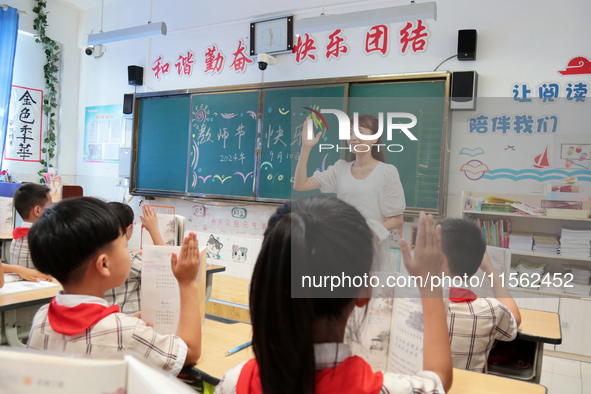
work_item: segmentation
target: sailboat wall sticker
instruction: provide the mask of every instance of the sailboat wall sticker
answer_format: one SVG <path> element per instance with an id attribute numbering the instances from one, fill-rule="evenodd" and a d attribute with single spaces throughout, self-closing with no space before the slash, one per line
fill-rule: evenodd
<path id="1" fill-rule="evenodd" d="M 533 166 L 536 168 L 545 168 L 550 167 L 550 165 L 548 159 L 548 147 L 547 145 L 544 151 L 544 152 L 534 157 Z"/>

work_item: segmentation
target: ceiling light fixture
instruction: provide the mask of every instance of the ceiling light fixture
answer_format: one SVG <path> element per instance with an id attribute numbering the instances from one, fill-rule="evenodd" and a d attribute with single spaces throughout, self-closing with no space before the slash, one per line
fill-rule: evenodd
<path id="1" fill-rule="evenodd" d="M 410 5 L 397 6 L 385 8 L 332 15 L 322 15 L 317 17 L 294 20 L 294 31 L 297 33 L 309 33 L 328 30 L 332 27 L 347 28 L 370 26 L 390 23 L 414 21 L 414 20 L 437 19 L 437 11 L 436 2 L 416 3 L 413 0 Z"/>
<path id="2" fill-rule="evenodd" d="M 103 32 L 102 28 L 103 20 L 103 13 L 101 10 L 101 29 L 99 33 L 95 34 L 90 34 L 88 37 L 88 46 L 96 45 L 125 40 L 158 35 L 167 35 L 167 25 L 163 22 L 151 23 L 152 11 L 152 3 L 151 1 L 150 15 L 150 19 L 146 25 L 143 25 L 106 32 Z M 104 6 L 104 0 L 103 1 L 103 8 Z"/>

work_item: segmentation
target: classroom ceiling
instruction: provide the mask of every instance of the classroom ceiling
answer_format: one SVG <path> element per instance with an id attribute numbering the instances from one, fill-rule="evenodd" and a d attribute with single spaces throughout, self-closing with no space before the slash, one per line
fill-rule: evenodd
<path id="1" fill-rule="evenodd" d="M 74 7 L 78 9 L 79 10 L 83 10 L 101 6 L 102 2 L 102 0 L 58 0 L 61 1 L 61 2 Z M 105 4 L 111 3 L 117 0 L 105 0 Z"/>

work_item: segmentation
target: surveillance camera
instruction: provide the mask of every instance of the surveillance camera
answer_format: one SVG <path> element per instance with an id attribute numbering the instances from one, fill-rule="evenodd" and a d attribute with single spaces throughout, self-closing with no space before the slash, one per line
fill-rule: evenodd
<path id="1" fill-rule="evenodd" d="M 107 48 L 102 45 L 91 45 L 93 46 L 88 46 L 85 50 L 85 54 L 89 56 L 93 56 L 93 54 L 95 58 L 99 58 L 103 55 Z"/>
<path id="2" fill-rule="evenodd" d="M 266 69 L 268 64 L 276 64 L 278 60 L 274 57 L 268 54 L 265 53 L 261 53 L 257 55 L 257 57 L 258 65 L 260 70 L 264 70 Z"/>

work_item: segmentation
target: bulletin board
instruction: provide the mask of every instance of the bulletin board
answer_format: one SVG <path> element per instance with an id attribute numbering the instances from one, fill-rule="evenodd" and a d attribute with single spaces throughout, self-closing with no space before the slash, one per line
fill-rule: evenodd
<path id="1" fill-rule="evenodd" d="M 125 142 L 125 124 L 122 115 L 122 105 L 108 105 L 106 106 L 100 106 L 86 107 L 85 114 L 84 162 L 118 162 L 119 152 L 119 148 L 123 146 Z"/>

